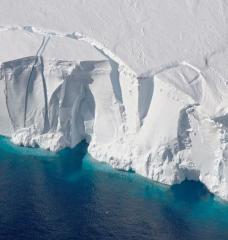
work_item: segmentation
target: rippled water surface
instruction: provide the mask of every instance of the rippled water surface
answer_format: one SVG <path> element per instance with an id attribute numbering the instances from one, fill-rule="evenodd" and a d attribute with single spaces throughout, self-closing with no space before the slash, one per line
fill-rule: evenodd
<path id="1" fill-rule="evenodd" d="M 116 171 L 105 165 L 92 160 L 86 153 L 86 144 L 81 144 L 74 150 L 67 150 L 57 155 L 37 149 L 30 149 L 13 147 L 6 138 L 1 137 L 0 142 L 0 239 L 28 240 L 37 239 L 57 240 L 74 239 L 86 240 L 95 239 L 101 240 L 118 239 L 133 239 L 140 240 L 147 239 L 152 240 L 205 239 L 228 240 L 228 204 L 223 203 L 215 200 L 199 182 L 186 182 L 171 188 L 156 184 L 134 174 Z"/>

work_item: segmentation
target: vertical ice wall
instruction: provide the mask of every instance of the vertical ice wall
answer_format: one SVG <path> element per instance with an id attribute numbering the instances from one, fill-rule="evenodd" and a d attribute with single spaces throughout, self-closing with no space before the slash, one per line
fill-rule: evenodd
<path id="1" fill-rule="evenodd" d="M 17 48 L 10 46 L 10 60 L 4 52 L 0 69 L 0 96 L 2 107 L 0 115 L 0 133 L 11 136 L 14 143 L 27 146 L 38 146 L 55 151 L 68 147 L 73 147 L 85 138 L 89 144 L 89 151 L 92 156 L 101 161 L 106 161 L 118 169 L 132 170 L 154 180 L 167 184 L 179 183 L 186 178 L 200 180 L 213 192 L 228 200 L 228 169 L 227 165 L 228 153 L 228 117 L 227 103 L 228 99 L 226 78 L 222 76 L 220 66 L 217 62 L 223 63 L 226 59 L 221 53 L 215 54 L 207 61 L 207 66 L 203 69 L 199 69 L 186 62 L 181 62 L 165 68 L 154 74 L 145 74 L 139 77 L 114 55 L 95 42 L 88 39 L 84 41 L 79 41 L 80 36 L 73 34 L 62 34 L 41 32 L 42 37 L 36 47 L 31 43 L 33 36 L 37 41 L 37 35 L 33 35 L 33 28 L 26 28 L 30 36 L 24 38 L 24 30 L 20 32 L 14 32 L 19 39 L 23 36 L 26 45 L 30 51 L 24 46 L 16 43 Z M 0 46 L 2 41 L 11 41 L 12 35 L 0 38 Z M 26 53 L 21 55 L 20 49 Z"/>
<path id="2" fill-rule="evenodd" d="M 45 95 L 44 86 L 44 82 L 42 72 L 42 64 L 41 59 L 35 56 L 9 62 L 3 63 L 1 67 L 5 82 L 6 103 L 8 108 L 8 112 L 15 132 L 16 131 L 22 128 L 33 126 L 38 130 L 40 134 L 44 132 L 45 128 L 46 113 L 45 104 L 46 99 Z"/>
<path id="3" fill-rule="evenodd" d="M 96 50 L 87 43 L 73 40 L 75 39 L 61 38 L 54 35 L 45 37 L 42 40 L 35 56 L 25 57 L 15 60 L 4 62 L 1 65 L 1 78 L 5 83 L 6 100 L 9 115 L 14 131 L 12 138 L 14 143 L 29 146 L 35 146 L 35 145 L 55 151 L 65 147 L 73 147 L 83 139 L 91 143 L 91 147 L 96 153 L 99 147 L 104 149 L 114 142 L 124 138 L 128 134 L 135 134 L 138 130 L 140 126 L 138 95 L 138 82 L 137 78 L 123 68 L 108 56 Z M 14 100 L 17 95 L 17 101 Z"/>

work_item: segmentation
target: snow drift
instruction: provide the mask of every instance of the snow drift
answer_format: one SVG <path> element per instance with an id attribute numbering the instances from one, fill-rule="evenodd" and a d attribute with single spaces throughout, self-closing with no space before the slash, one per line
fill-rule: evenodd
<path id="1" fill-rule="evenodd" d="M 168 8 L 178 14 L 172 15 L 171 20 L 160 21 L 159 9 L 155 10 L 151 18 L 157 16 L 161 32 L 166 29 L 172 42 L 161 35 L 150 35 L 153 44 L 142 38 L 142 45 L 136 35 L 136 46 L 131 40 L 131 34 L 124 39 L 119 51 L 118 44 L 114 46 L 112 40 L 108 40 L 108 48 L 98 42 L 103 35 L 98 36 L 96 32 L 92 31 L 93 38 L 76 32 L 70 33 L 63 33 L 59 31 L 48 31 L 31 26 L 4 26 L 0 28 L 0 48 L 2 49 L 0 59 L 0 100 L 1 104 L 0 121 L 0 134 L 9 136 L 15 144 L 26 146 L 37 146 L 54 151 L 67 147 L 73 147 L 85 138 L 89 145 L 89 153 L 98 160 L 107 162 L 116 168 L 134 171 L 146 177 L 165 184 L 179 183 L 186 179 L 201 180 L 209 190 L 224 199 L 228 200 L 228 77 L 226 67 L 228 56 L 225 40 L 223 36 L 224 24 L 220 17 L 219 12 L 215 11 L 211 21 L 203 21 L 211 18 L 212 5 L 205 8 L 203 1 L 197 4 L 196 1 L 175 1 L 174 5 L 166 3 Z M 145 7 L 140 9 L 149 20 L 141 23 L 143 37 L 151 26 L 149 14 Z M 134 11 L 138 9 L 132 2 L 138 3 L 138 1 L 129 1 L 135 19 L 140 23 L 141 19 Z M 166 25 L 178 21 L 183 21 L 172 31 Z M 163 3 L 154 1 L 154 7 Z M 220 1 L 213 1 L 213 5 L 220 4 Z M 205 11 L 195 16 L 200 9 Z M 198 20 L 202 25 L 195 24 Z M 177 34 L 180 41 L 176 39 Z"/>

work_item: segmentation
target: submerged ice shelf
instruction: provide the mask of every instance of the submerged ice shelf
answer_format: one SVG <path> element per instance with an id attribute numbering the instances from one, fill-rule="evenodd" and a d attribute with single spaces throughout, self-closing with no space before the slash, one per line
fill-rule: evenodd
<path id="1" fill-rule="evenodd" d="M 65 34 L 52 31 L 46 31 L 31 27 L 8 26 L 0 28 L 0 45 L 2 49 L 0 60 L 0 98 L 1 102 L 0 125 L 0 134 L 10 137 L 15 144 L 26 146 L 37 146 L 53 151 L 57 151 L 66 147 L 73 147 L 85 138 L 89 145 L 89 152 L 96 159 L 110 163 L 113 167 L 126 170 L 133 170 L 138 173 L 153 180 L 166 184 L 172 184 L 179 183 L 186 179 L 200 180 L 207 186 L 209 190 L 224 199 L 228 200 L 228 85 L 225 77 L 221 73 L 220 68 L 225 61 L 228 55 L 226 51 L 213 53 L 207 60 L 206 65 L 201 68 L 194 66 L 188 62 L 181 61 L 165 67 L 154 73 L 139 74 L 133 70 L 114 54 L 98 42 L 77 33 Z"/>

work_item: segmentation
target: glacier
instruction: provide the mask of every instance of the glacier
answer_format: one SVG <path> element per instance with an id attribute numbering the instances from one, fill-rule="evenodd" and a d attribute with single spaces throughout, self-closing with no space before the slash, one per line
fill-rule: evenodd
<path id="1" fill-rule="evenodd" d="M 142 1 L 134 0 L 124 1 L 121 9 L 121 1 L 102 1 L 103 5 L 95 1 L 85 4 L 86 1 L 72 1 L 64 6 L 58 1 L 54 3 L 61 9 L 42 15 L 46 22 L 40 17 L 36 19 L 45 5 L 48 10 L 53 2 L 49 0 L 45 4 L 32 8 L 32 1 L 25 2 L 25 9 L 32 9 L 33 14 L 26 15 L 23 9 L 9 17 L 7 24 L 4 20 L 5 13 L 0 9 L 0 50 L 0 100 L 1 104 L 0 121 L 0 134 L 11 138 L 13 143 L 23 146 L 40 147 L 55 152 L 67 147 L 72 148 L 84 139 L 89 143 L 88 152 L 97 160 L 107 162 L 115 168 L 135 172 L 160 183 L 171 185 L 182 182 L 186 179 L 202 181 L 212 193 L 228 201 L 228 73 L 226 64 L 228 59 L 227 36 L 227 3 L 217 0 L 200 1 L 196 0 L 176 1 Z M 64 11 L 68 13 L 67 20 L 60 23 L 53 20 Z M 3 9 L 10 10 L 11 0 L 4 3 Z M 111 21 L 119 15 L 122 26 Z M 87 14 L 87 8 L 98 13 L 91 16 Z M 71 7 L 76 11 L 83 10 L 77 17 Z M 110 29 L 106 29 L 104 23 L 109 23 Z M 27 21 L 33 25 L 26 25 Z"/>

